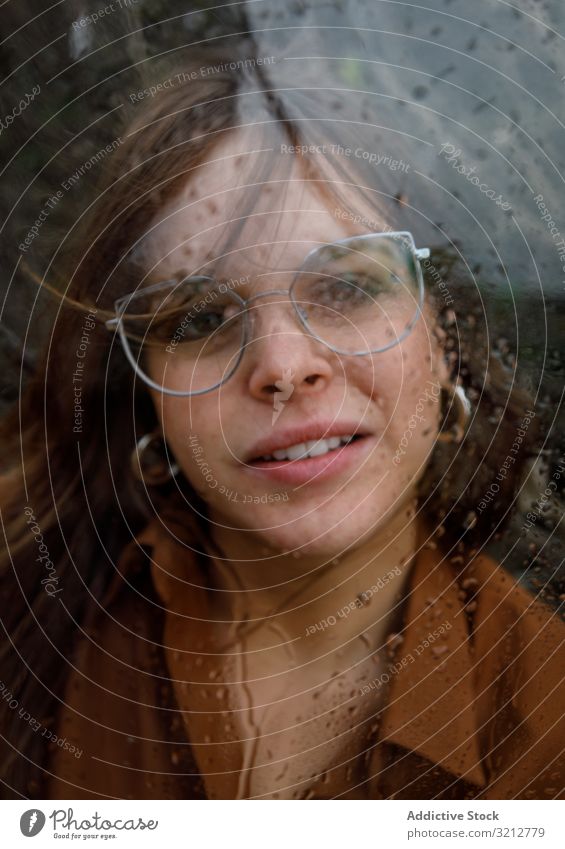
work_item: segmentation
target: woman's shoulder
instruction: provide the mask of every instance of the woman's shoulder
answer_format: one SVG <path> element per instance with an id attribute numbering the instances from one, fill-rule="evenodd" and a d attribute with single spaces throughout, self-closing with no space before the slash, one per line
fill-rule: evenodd
<path id="1" fill-rule="evenodd" d="M 423 523 L 418 538 L 418 551 L 415 561 L 414 575 L 419 576 L 413 584 L 430 583 L 452 588 L 463 605 L 471 625 L 480 615 L 488 616 L 495 611 L 499 617 L 504 614 L 504 623 L 508 623 L 512 617 L 523 625 L 535 621 L 550 622 L 561 633 L 564 622 L 555 605 L 545 599 L 550 597 L 549 587 L 540 586 L 537 594 L 533 593 L 530 573 L 527 569 L 522 576 L 516 576 L 508 564 L 515 561 L 515 556 L 512 552 L 508 555 L 511 561 L 500 560 L 485 547 L 469 547 L 457 546 L 450 548 L 442 545 L 442 538 L 437 538 L 428 524 Z M 498 617 L 497 625 L 503 621 Z"/>
<path id="2" fill-rule="evenodd" d="M 533 594 L 528 586 L 508 570 L 505 565 L 487 553 L 479 552 L 469 559 L 460 578 L 461 587 L 470 597 L 467 601 L 467 611 L 476 611 L 475 619 L 485 620 L 492 618 L 491 625 L 503 630 L 514 625 L 524 629 L 542 627 L 549 630 L 562 640 L 565 635 L 564 623 L 560 611 L 545 600 L 542 586 L 539 593 Z"/>
<path id="3" fill-rule="evenodd" d="M 152 585 L 150 574 L 150 537 L 143 533 L 125 548 L 117 565 L 114 577 L 100 605 L 92 604 L 86 621 L 81 628 L 72 654 L 63 704 L 58 715 L 57 737 L 68 742 L 55 749 L 50 763 L 49 798 L 179 798 L 179 793 L 195 798 L 200 795 L 195 766 L 178 715 L 164 661 L 162 639 L 162 607 Z M 79 753 L 70 754 L 69 748 L 74 745 Z"/>
<path id="4" fill-rule="evenodd" d="M 494 559 L 481 551 L 466 558 L 460 554 L 450 557 L 428 538 L 420 551 L 410 577 L 400 651 L 392 668 L 390 699 L 382 723 L 384 738 L 406 754 L 406 749 L 426 761 L 430 777 L 433 764 L 453 777 L 447 792 L 455 792 L 455 781 L 464 780 L 475 788 L 465 790 L 477 798 L 553 798 L 565 780 L 565 761 L 558 759 L 565 728 L 562 708 L 565 698 L 562 670 L 565 664 L 565 626 L 557 612 L 531 594 Z M 415 798 L 406 794 L 429 791 L 404 782 L 402 770 L 395 773 L 387 792 L 394 792 L 397 798 Z"/>

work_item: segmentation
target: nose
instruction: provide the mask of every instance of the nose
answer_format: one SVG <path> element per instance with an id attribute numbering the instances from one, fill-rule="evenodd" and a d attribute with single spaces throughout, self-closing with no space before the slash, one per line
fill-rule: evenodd
<path id="1" fill-rule="evenodd" d="M 252 306 L 248 301 L 249 316 L 251 321 L 251 335 L 244 356 L 242 370 L 250 392 L 255 398 L 272 403 L 275 393 L 285 393 L 288 401 L 294 395 L 305 395 L 321 393 L 334 377 L 338 356 L 307 332 L 298 319 L 290 302 L 287 291 L 273 290 L 254 297 Z M 268 295 L 276 295 L 276 301 L 265 302 L 263 298 Z"/>

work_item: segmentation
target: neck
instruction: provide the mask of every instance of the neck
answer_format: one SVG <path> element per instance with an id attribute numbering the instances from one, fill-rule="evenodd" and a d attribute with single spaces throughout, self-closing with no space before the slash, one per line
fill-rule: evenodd
<path id="1" fill-rule="evenodd" d="M 246 535 L 216 526 L 213 539 L 222 556 L 214 559 L 210 575 L 215 588 L 229 591 L 221 594 L 227 601 L 227 612 L 236 621 L 255 620 L 279 614 L 286 630 L 295 634 L 324 634 L 324 638 L 346 640 L 349 632 L 360 632 L 380 621 L 385 629 L 395 605 L 399 599 L 417 547 L 418 525 L 415 508 L 404 505 L 390 520 L 359 545 L 333 557 L 312 556 L 271 550 L 262 541 L 251 539 L 251 534 Z M 328 627 L 339 622 L 339 628 Z"/>

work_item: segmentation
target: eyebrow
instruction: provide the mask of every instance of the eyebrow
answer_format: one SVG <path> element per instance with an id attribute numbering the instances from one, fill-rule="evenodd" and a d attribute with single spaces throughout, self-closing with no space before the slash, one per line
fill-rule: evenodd
<path id="1" fill-rule="evenodd" d="M 144 285 L 135 291 L 139 291 L 154 286 L 164 285 L 168 283 L 179 285 L 189 283 L 192 278 L 209 278 L 213 284 L 227 284 L 229 289 L 237 291 L 245 299 L 249 294 L 241 289 L 251 286 L 253 278 L 251 274 L 238 276 L 234 273 L 229 275 L 225 274 L 218 274 L 218 264 L 211 267 L 197 271 L 187 272 L 183 270 L 167 277 L 161 277 L 151 274 L 147 277 Z"/>

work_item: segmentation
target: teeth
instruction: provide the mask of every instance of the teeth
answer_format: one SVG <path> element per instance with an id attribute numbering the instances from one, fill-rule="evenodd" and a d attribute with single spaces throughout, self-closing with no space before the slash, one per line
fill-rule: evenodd
<path id="1" fill-rule="evenodd" d="M 305 455 L 307 450 L 305 442 L 300 444 L 294 445 L 286 449 L 286 453 L 289 460 L 296 460 Z"/>
<path id="2" fill-rule="evenodd" d="M 329 440 L 317 440 L 312 441 L 308 441 L 306 444 L 306 449 L 310 457 L 320 456 L 326 453 L 330 450 L 330 444 Z"/>
<path id="3" fill-rule="evenodd" d="M 291 446 L 285 449 L 280 449 L 273 452 L 272 455 L 266 455 L 260 458 L 262 460 L 274 460 L 278 461 L 303 459 L 306 457 L 312 457 L 321 456 L 337 448 L 341 445 L 348 445 L 354 438 L 353 434 L 341 437 L 337 436 L 326 439 L 313 440 Z"/>

